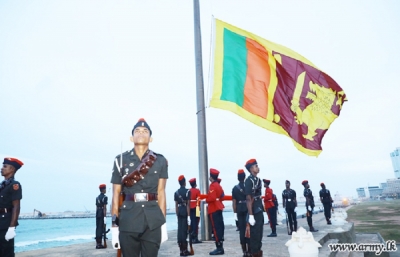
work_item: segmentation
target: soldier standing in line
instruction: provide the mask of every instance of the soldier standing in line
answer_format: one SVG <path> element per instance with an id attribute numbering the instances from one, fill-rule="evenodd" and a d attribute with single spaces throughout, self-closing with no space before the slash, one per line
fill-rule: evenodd
<path id="1" fill-rule="evenodd" d="M 200 191 L 197 187 L 196 180 L 196 178 L 193 178 L 189 180 L 190 186 L 191 184 L 190 195 L 190 221 L 191 219 L 190 226 L 190 235 L 192 238 L 192 242 L 193 244 L 202 243 L 198 238 L 198 230 L 200 218 L 201 217 L 196 215 L 200 215 L 200 207 L 198 198 L 200 195 Z M 198 211 L 196 211 L 197 209 L 198 207 Z M 198 212 L 197 214 L 195 213 Z"/>
<path id="2" fill-rule="evenodd" d="M 283 208 L 285 208 L 286 213 L 290 228 L 289 236 L 290 234 L 291 236 L 293 231 L 297 231 L 297 217 L 296 210 L 297 206 L 296 193 L 293 189 L 290 188 L 290 181 L 286 180 L 285 183 L 286 188 L 282 193 L 282 200 Z"/>
<path id="3" fill-rule="evenodd" d="M 264 214 L 263 216 L 264 209 L 261 197 L 262 191 L 261 193 L 262 187 L 261 179 L 257 177 L 257 176 L 260 171 L 256 159 L 251 159 L 244 164 L 246 168 L 251 174 L 246 178 L 245 183 L 245 190 L 247 206 L 249 216 L 248 221 L 250 225 L 250 251 L 253 257 L 258 257 L 263 256 L 262 245 L 263 232 L 264 220 Z"/>
<path id="4" fill-rule="evenodd" d="M 106 215 L 107 211 L 108 197 L 105 195 L 106 191 L 106 185 L 104 184 L 99 185 L 100 195 L 96 197 L 96 238 L 95 236 L 96 242 L 96 249 L 101 249 L 105 247 L 102 244 L 102 238 L 104 231 L 104 227 L 106 223 Z"/>
<path id="5" fill-rule="evenodd" d="M 139 121 L 134 125 L 130 139 L 134 144 L 134 148 L 120 155 L 115 158 L 112 173 L 111 183 L 113 184 L 113 190 L 112 207 L 111 211 L 113 218 L 112 229 L 112 244 L 114 248 L 120 248 L 123 256 L 135 257 L 144 256 L 157 256 L 162 240 L 166 238 L 166 202 L 165 187 L 168 176 L 168 163 L 165 157 L 161 154 L 155 153 L 149 149 L 149 144 L 152 140 L 152 132 L 147 122 L 143 119 L 139 119 Z M 119 200 L 122 192 L 125 198 L 122 204 L 119 208 Z"/>
<path id="6" fill-rule="evenodd" d="M 270 226 L 273 232 L 266 237 L 275 237 L 277 236 L 276 231 L 276 222 L 277 224 L 276 218 L 277 210 L 273 201 L 273 190 L 269 187 L 270 183 L 270 180 L 264 179 L 263 179 L 265 190 L 264 205 L 270 222 Z"/>
<path id="7" fill-rule="evenodd" d="M 313 227 L 312 220 L 313 209 L 315 206 L 314 202 L 314 198 L 312 194 L 308 180 L 305 180 L 301 182 L 304 187 L 304 196 L 306 200 L 306 206 L 307 212 L 306 214 L 307 218 L 307 222 L 309 226 L 309 231 L 311 232 L 315 232 L 319 231 L 317 230 Z"/>
<path id="8" fill-rule="evenodd" d="M 324 207 L 324 214 L 328 225 L 330 225 L 332 224 L 330 218 L 331 220 L 331 214 L 332 204 L 333 200 L 332 200 L 330 192 L 326 187 L 324 183 L 319 184 L 322 188 L 319 193 L 320 197 L 320 199 Z"/>
<path id="9" fill-rule="evenodd" d="M 245 173 L 243 169 L 238 169 L 238 177 L 239 183 L 233 187 L 232 192 L 232 206 L 234 214 L 235 220 L 238 224 L 239 232 L 240 243 L 242 248 L 243 253 L 243 257 L 251 256 L 249 250 L 250 250 L 249 245 L 249 239 L 245 237 L 245 234 L 247 218 L 248 213 L 247 208 L 246 201 L 245 188 L 244 181 L 246 177 Z"/>
<path id="10" fill-rule="evenodd" d="M 20 201 L 22 198 L 22 189 L 20 183 L 14 179 L 17 170 L 23 166 L 23 162 L 15 158 L 8 157 L 4 158 L 3 165 L 1 169 L 1 174 L 4 178 L 0 185 L 0 212 L 1 216 L 0 223 L 0 256 L 5 257 L 11 257 L 15 256 L 14 249 L 14 239 L 16 235 L 15 229 L 18 224 L 18 219 L 20 212 Z"/>
<path id="11" fill-rule="evenodd" d="M 222 211 L 223 211 L 224 207 L 220 199 L 221 195 L 223 195 L 223 190 L 217 180 L 218 180 L 219 171 L 211 168 L 210 171 L 210 175 L 209 179 L 211 183 L 209 189 L 206 200 L 208 204 L 208 212 L 215 239 L 216 249 L 208 254 L 213 255 L 223 255 L 224 253 L 223 243 L 224 239 L 224 229 L 225 229 Z"/>
<path id="12" fill-rule="evenodd" d="M 175 208 L 178 223 L 177 238 L 178 243 L 180 250 L 180 256 L 186 256 L 191 255 L 187 248 L 188 246 L 187 238 L 188 232 L 188 224 L 190 224 L 190 190 L 186 189 L 186 180 L 184 176 L 180 175 L 178 179 L 180 187 L 174 194 Z"/>

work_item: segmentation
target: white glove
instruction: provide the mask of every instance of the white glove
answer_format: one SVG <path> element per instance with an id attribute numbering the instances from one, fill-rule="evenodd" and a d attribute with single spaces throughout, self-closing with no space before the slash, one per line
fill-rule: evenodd
<path id="1" fill-rule="evenodd" d="M 312 210 L 311 206 L 308 206 L 308 210 L 311 211 L 312 211 Z"/>
<path id="2" fill-rule="evenodd" d="M 104 217 L 104 224 L 107 224 L 107 217 Z"/>
<path id="3" fill-rule="evenodd" d="M 256 222 L 253 215 L 249 215 L 249 222 L 251 226 L 254 226 Z"/>
<path id="4" fill-rule="evenodd" d="M 14 238 L 16 236 L 15 227 L 9 227 L 5 235 L 5 240 L 9 241 L 9 240 Z"/>
<path id="5" fill-rule="evenodd" d="M 294 210 L 295 214 L 297 211 L 297 207 L 295 207 Z"/>
<path id="6" fill-rule="evenodd" d="M 188 225 L 192 224 L 191 223 L 191 220 L 189 215 L 187 218 Z"/>
<path id="7" fill-rule="evenodd" d="M 119 236 L 119 227 L 111 227 L 112 239 L 112 243 L 113 249 L 120 249 Z"/>
<path id="8" fill-rule="evenodd" d="M 161 227 L 161 243 L 162 243 L 168 240 L 168 236 L 167 232 L 166 223 L 164 223 Z"/>
<path id="9" fill-rule="evenodd" d="M 234 218 L 237 222 L 238 221 L 237 214 L 238 213 L 234 213 Z"/>

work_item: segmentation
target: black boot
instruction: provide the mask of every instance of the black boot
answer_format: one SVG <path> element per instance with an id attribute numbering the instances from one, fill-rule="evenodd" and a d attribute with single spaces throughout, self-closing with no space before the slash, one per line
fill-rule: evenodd
<path id="1" fill-rule="evenodd" d="M 276 231 L 273 230 L 272 233 L 267 236 L 268 237 L 277 237 Z"/>
<path id="2" fill-rule="evenodd" d="M 195 244 L 202 243 L 202 241 L 199 241 L 198 236 L 197 234 L 193 234 L 192 237 L 192 244 Z"/>
<path id="3" fill-rule="evenodd" d="M 243 257 L 247 257 L 247 251 L 246 244 L 241 244 L 243 255 Z"/>
<path id="4" fill-rule="evenodd" d="M 96 249 L 103 249 L 104 247 L 102 244 L 101 239 L 97 239 L 96 237 Z"/>
<path id="5" fill-rule="evenodd" d="M 330 220 L 330 218 L 326 218 L 328 226 L 329 225 L 331 225 L 332 224 Z"/>
<path id="6" fill-rule="evenodd" d="M 310 226 L 310 230 L 308 231 L 313 232 L 317 232 L 319 231 L 312 226 Z"/>
<path id="7" fill-rule="evenodd" d="M 223 243 L 221 242 L 217 242 L 215 243 L 216 245 L 216 249 L 213 251 L 208 254 L 210 255 L 222 255 L 224 254 Z"/>
<path id="8" fill-rule="evenodd" d="M 190 253 L 187 248 L 188 244 L 187 242 L 183 242 L 182 244 L 181 242 L 182 247 L 182 251 L 181 256 L 189 256 L 190 254 Z"/>

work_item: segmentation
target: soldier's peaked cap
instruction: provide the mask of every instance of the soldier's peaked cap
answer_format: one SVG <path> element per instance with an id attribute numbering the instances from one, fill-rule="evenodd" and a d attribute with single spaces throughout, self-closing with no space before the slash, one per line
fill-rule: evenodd
<path id="1" fill-rule="evenodd" d="M 24 164 L 23 162 L 16 158 L 11 157 L 8 157 L 4 158 L 3 164 L 6 164 L 14 166 L 16 170 L 17 170 L 23 166 Z"/>
<path id="2" fill-rule="evenodd" d="M 254 164 L 258 164 L 257 163 L 256 159 L 251 159 L 247 161 L 245 165 L 245 166 L 248 171 L 250 171 L 251 166 L 256 165 Z"/>
<path id="3" fill-rule="evenodd" d="M 244 170 L 243 169 L 239 169 L 238 172 L 238 180 L 244 180 L 245 176 L 246 176 Z"/>
<path id="4" fill-rule="evenodd" d="M 210 176 L 214 178 L 216 180 L 217 180 L 220 172 L 217 170 L 213 168 L 210 168 Z"/>
<path id="5" fill-rule="evenodd" d="M 303 185 L 308 184 L 308 180 L 303 180 L 301 184 Z"/>
<path id="6" fill-rule="evenodd" d="M 144 118 L 140 118 L 136 124 L 134 126 L 132 130 L 132 136 L 134 132 L 134 130 L 138 127 L 145 127 L 149 130 L 150 134 L 151 137 L 152 133 L 152 132 L 148 124 L 145 120 Z"/>

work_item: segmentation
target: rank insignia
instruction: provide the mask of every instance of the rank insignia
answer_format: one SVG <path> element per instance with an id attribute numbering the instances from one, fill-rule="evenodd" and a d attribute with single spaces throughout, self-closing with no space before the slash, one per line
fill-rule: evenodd
<path id="1" fill-rule="evenodd" d="M 134 166 L 134 163 L 130 163 L 129 166 L 132 166 L 130 167 Z"/>
<path id="2" fill-rule="evenodd" d="M 19 184 L 14 184 L 13 187 L 14 190 L 18 190 L 19 188 Z"/>

